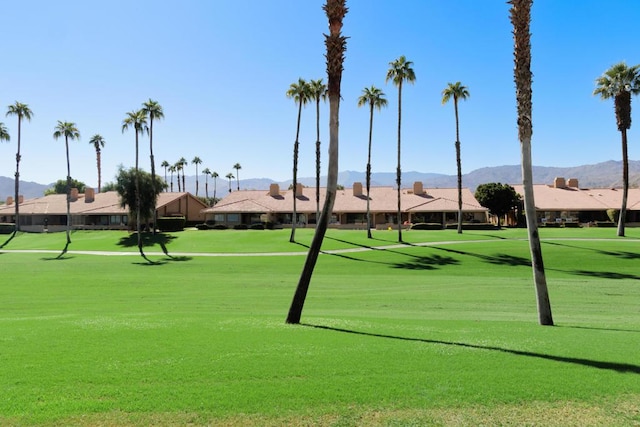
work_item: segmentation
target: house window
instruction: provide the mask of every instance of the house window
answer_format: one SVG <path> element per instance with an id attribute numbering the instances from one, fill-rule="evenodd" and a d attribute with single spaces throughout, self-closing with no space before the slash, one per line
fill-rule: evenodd
<path id="1" fill-rule="evenodd" d="M 214 220 L 216 223 L 221 222 L 225 222 L 225 215 L 223 214 L 214 214 Z"/>
<path id="2" fill-rule="evenodd" d="M 240 215 L 238 214 L 227 214 L 227 222 L 232 223 L 239 223 L 240 221 Z"/>

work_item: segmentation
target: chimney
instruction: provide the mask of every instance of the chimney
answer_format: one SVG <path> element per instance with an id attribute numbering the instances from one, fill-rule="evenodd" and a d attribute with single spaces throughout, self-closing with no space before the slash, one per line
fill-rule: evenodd
<path id="1" fill-rule="evenodd" d="M 570 187 L 575 188 L 579 188 L 579 183 L 577 178 L 569 178 L 568 181 L 567 186 Z"/>
<path id="2" fill-rule="evenodd" d="M 271 185 L 270 183 L 269 195 L 272 197 L 276 197 L 280 195 L 279 186 L 277 183 L 272 183 Z"/>
<path id="3" fill-rule="evenodd" d="M 70 193 L 70 201 L 74 202 L 77 201 L 78 197 L 78 189 L 76 188 L 71 188 Z"/>
<path id="4" fill-rule="evenodd" d="M 9 196 L 8 196 L 6 200 L 6 205 L 11 205 L 15 202 L 14 201 L 13 197 Z"/>
<path id="5" fill-rule="evenodd" d="M 363 194 L 362 182 L 354 182 L 353 187 L 353 195 L 357 197 L 361 197 Z"/>
<path id="6" fill-rule="evenodd" d="M 419 181 L 415 181 L 413 185 L 413 193 L 417 195 L 423 195 L 424 193 L 423 187 L 423 183 Z"/>
<path id="7" fill-rule="evenodd" d="M 295 197 L 299 197 L 303 195 L 303 186 L 301 183 L 297 183 L 296 187 L 295 196 Z"/>
<path id="8" fill-rule="evenodd" d="M 554 188 L 566 188 L 565 178 L 563 177 L 556 177 L 554 180 L 554 185 L 553 183 Z"/>
<path id="9" fill-rule="evenodd" d="M 24 197 L 23 195 L 19 195 L 18 198 L 18 204 L 22 204 L 24 201 Z"/>
<path id="10" fill-rule="evenodd" d="M 94 202 L 95 198 L 95 190 L 92 188 L 86 187 L 85 190 L 85 203 L 90 203 Z"/>

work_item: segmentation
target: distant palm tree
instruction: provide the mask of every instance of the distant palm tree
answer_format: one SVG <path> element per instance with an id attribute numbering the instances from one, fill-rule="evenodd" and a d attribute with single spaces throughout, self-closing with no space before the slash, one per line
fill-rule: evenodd
<path id="1" fill-rule="evenodd" d="M 150 154 L 151 176 L 151 183 L 153 190 L 153 194 L 157 195 L 159 191 L 156 191 L 155 164 L 153 150 L 153 124 L 155 119 L 160 120 L 164 118 L 163 107 L 156 101 L 150 99 L 143 103 L 142 110 L 145 112 L 149 119 L 149 138 Z M 153 203 L 153 234 L 155 234 L 157 221 L 156 202 L 157 198 L 154 198 Z"/>
<path id="2" fill-rule="evenodd" d="M 321 158 L 320 123 L 320 101 L 326 101 L 327 97 L 327 86 L 322 82 L 322 78 L 317 80 L 310 80 L 309 85 L 309 99 L 316 102 L 316 225 L 319 218 L 320 212 L 319 204 L 320 192 L 320 180 Z"/>
<path id="3" fill-rule="evenodd" d="M 164 176 L 165 184 L 167 181 L 167 170 L 170 166 L 170 165 L 167 160 L 163 160 L 160 166 L 164 168 Z"/>
<path id="4" fill-rule="evenodd" d="M 370 206 L 370 194 L 371 172 L 371 154 L 372 140 L 373 118 L 374 109 L 380 109 L 387 106 L 387 101 L 384 92 L 372 85 L 370 88 L 363 89 L 362 94 L 358 100 L 358 107 L 369 105 L 370 115 L 369 129 L 368 150 L 366 171 L 366 175 L 367 219 L 367 234 L 368 238 L 372 238 L 371 231 Z"/>
<path id="5" fill-rule="evenodd" d="M 10 141 L 10 136 L 6 127 L 4 123 L 0 122 L 0 141 Z"/>
<path id="6" fill-rule="evenodd" d="M 198 164 L 199 166 L 202 162 L 202 160 L 197 156 L 195 156 L 192 161 L 192 165 L 193 163 L 195 165 L 196 173 L 196 189 L 195 194 L 197 198 L 198 195 L 199 188 L 198 169 Z"/>
<path id="7" fill-rule="evenodd" d="M 462 234 L 462 183 L 461 160 L 461 153 L 459 135 L 458 100 L 466 100 L 470 95 L 466 86 L 461 85 L 459 81 L 454 84 L 449 83 L 442 93 L 442 104 L 446 104 L 452 97 L 454 101 L 454 105 L 456 129 L 456 138 L 455 145 L 456 151 L 457 173 L 458 206 L 458 223 L 457 230 L 458 234 Z"/>
<path id="8" fill-rule="evenodd" d="M 234 175 L 232 173 L 228 173 L 225 177 L 229 180 L 229 194 L 232 190 L 231 189 L 231 180 L 234 179 Z"/>
<path id="9" fill-rule="evenodd" d="M 170 173 L 170 191 L 173 192 L 173 175 L 176 171 L 177 170 L 176 165 L 170 165 L 168 168 L 168 169 Z"/>
<path id="10" fill-rule="evenodd" d="M 240 163 L 235 163 L 233 167 L 236 171 L 236 172 L 237 190 L 239 191 L 240 190 L 239 183 L 239 170 L 243 167 L 241 167 Z"/>
<path id="11" fill-rule="evenodd" d="M 182 179 L 182 189 L 185 193 L 187 191 L 186 186 L 185 175 L 186 167 L 188 164 L 187 160 L 183 157 L 181 157 L 179 161 L 181 163 Z"/>
<path id="12" fill-rule="evenodd" d="M 631 95 L 637 95 L 640 91 L 640 65 L 631 66 L 627 66 L 624 61 L 614 65 L 610 68 L 600 77 L 596 81 L 597 88 L 594 91 L 594 95 L 600 95 L 602 99 L 614 98 L 615 111 L 618 130 L 621 132 L 622 144 L 623 178 L 623 190 L 622 205 L 618 221 L 617 236 L 625 236 L 625 223 L 627 207 L 629 180 L 629 170 L 627 148 L 627 131 L 631 125 Z"/>
<path id="13" fill-rule="evenodd" d="M 396 176 L 398 205 L 397 211 L 398 221 L 398 241 L 402 243 L 402 228 L 401 205 L 401 120 L 402 92 L 403 82 L 413 83 L 416 79 L 414 71 L 412 67 L 413 63 L 411 61 L 407 61 L 404 55 L 389 63 L 391 67 L 387 72 L 386 81 L 392 80 L 394 85 L 398 87 L 398 116 L 397 139 L 397 178 Z"/>
<path id="14" fill-rule="evenodd" d="M 306 104 L 309 100 L 309 87 L 307 82 L 300 77 L 297 83 L 292 83 L 286 93 L 287 98 L 293 98 L 298 105 L 298 109 L 296 133 L 296 138 L 294 143 L 293 162 L 293 178 L 292 182 L 293 190 L 293 201 L 292 228 L 290 238 L 290 242 L 295 242 L 295 233 L 297 218 L 296 192 L 297 184 L 298 157 L 299 147 L 299 136 L 301 116 L 302 106 Z"/>
<path id="15" fill-rule="evenodd" d="M 205 168 L 202 172 L 204 174 L 205 178 L 205 196 L 207 199 L 209 198 L 208 193 L 208 178 L 211 173 L 211 171 L 209 168 Z"/>
<path id="16" fill-rule="evenodd" d="M 214 192 L 213 196 L 214 202 L 213 201 L 214 205 L 216 200 L 217 186 L 217 179 L 219 176 L 219 174 L 215 171 L 214 170 L 211 174 L 211 175 L 214 180 Z"/>
<path id="17" fill-rule="evenodd" d="M 101 191 L 101 150 L 105 145 L 105 141 L 103 137 L 99 134 L 95 134 L 90 140 L 88 144 L 93 145 L 96 152 L 96 157 L 98 177 L 98 193 L 102 192 Z"/>
<path id="18" fill-rule="evenodd" d="M 183 172 L 183 164 L 181 160 L 177 161 L 174 166 L 176 170 L 177 174 L 177 180 L 178 188 L 178 192 L 181 192 L 181 185 L 180 174 L 182 170 Z"/>
<path id="19" fill-rule="evenodd" d="M 531 150 L 532 122 L 532 75 L 531 70 L 530 11 L 532 0 L 508 0 L 512 6 L 510 10 L 510 19 L 513 26 L 514 44 L 514 78 L 516 85 L 518 135 L 521 147 L 522 171 L 525 211 L 535 286 L 539 320 L 540 325 L 553 325 L 553 321 L 537 224 L 537 217 L 533 189 Z"/>
<path id="20" fill-rule="evenodd" d="M 141 208 L 139 166 L 139 135 L 148 132 L 147 119 L 147 114 L 145 110 L 140 110 L 128 112 L 122 124 L 122 132 L 123 132 L 130 128 L 133 128 L 135 132 L 135 169 L 136 215 L 136 226 L 138 245 L 138 249 L 142 256 L 146 258 L 143 251 L 141 231 Z"/>
<path id="21" fill-rule="evenodd" d="M 16 161 L 15 184 L 15 225 L 14 232 L 20 231 L 19 210 L 19 166 L 21 158 L 21 127 L 22 119 L 24 118 L 30 121 L 33 114 L 27 104 L 16 101 L 13 105 L 9 105 L 6 115 L 7 116 L 13 115 L 18 117 L 18 133 L 17 146 Z"/>
<path id="22" fill-rule="evenodd" d="M 69 147 L 68 140 L 80 139 L 80 134 L 75 123 L 58 121 L 58 123 L 54 131 L 53 136 L 56 140 L 64 135 L 65 140 L 67 171 L 67 184 L 66 188 L 67 198 L 66 202 L 67 206 L 67 219 L 66 236 L 67 242 L 63 254 L 71 242 L 70 236 L 71 220 L 70 206 L 71 196 L 71 186 L 72 180 L 70 172 Z"/>

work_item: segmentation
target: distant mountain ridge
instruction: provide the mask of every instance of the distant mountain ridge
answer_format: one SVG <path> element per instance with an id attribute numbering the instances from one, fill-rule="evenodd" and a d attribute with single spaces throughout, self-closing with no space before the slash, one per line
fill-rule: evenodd
<path id="1" fill-rule="evenodd" d="M 552 184 L 555 177 L 578 178 L 580 188 L 618 188 L 622 186 L 622 162 L 613 160 L 595 164 L 570 167 L 553 167 L 533 166 L 534 184 Z M 477 185 L 493 182 L 516 184 L 521 183 L 521 165 L 505 165 L 494 167 L 484 167 L 463 175 L 463 186 L 475 191 Z M 457 184 L 457 176 L 451 175 L 411 171 L 402 173 L 402 187 L 409 187 L 416 181 L 422 181 L 426 188 L 455 188 Z M 282 188 L 287 189 L 293 180 L 277 181 L 267 178 L 240 179 L 240 189 L 268 190 L 271 183 L 277 183 Z M 53 185 L 20 181 L 20 192 L 26 199 L 43 196 L 45 190 Z M 365 183 L 366 177 L 365 172 L 349 171 L 339 172 L 338 183 L 346 188 L 351 188 L 354 182 Z M 372 174 L 372 186 L 395 186 L 396 172 L 378 172 Z M 9 196 L 14 194 L 14 178 L 0 177 L 0 200 L 4 201 Z M 234 191 L 238 188 L 235 179 L 230 182 L 223 178 L 218 178 L 216 185 L 216 197 L 222 197 L 229 191 L 229 187 Z M 629 161 L 630 187 L 640 187 L 640 161 Z M 195 194 L 196 181 L 194 176 L 186 176 L 186 186 L 188 191 Z M 315 188 L 315 177 L 302 177 L 298 181 L 307 187 Z M 199 176 L 199 196 L 205 196 L 205 178 Z M 213 178 L 208 177 L 209 197 L 213 197 L 214 187 Z M 326 186 L 326 178 L 324 175 L 321 179 L 321 186 Z M 174 181 L 174 190 L 177 191 L 177 185 Z"/>

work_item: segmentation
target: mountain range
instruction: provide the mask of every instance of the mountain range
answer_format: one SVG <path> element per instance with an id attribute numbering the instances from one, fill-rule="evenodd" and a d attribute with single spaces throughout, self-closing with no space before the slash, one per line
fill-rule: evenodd
<path id="1" fill-rule="evenodd" d="M 533 166 L 534 184 L 552 184 L 554 177 L 577 178 L 581 188 L 613 188 L 622 186 L 622 161 L 608 161 L 596 164 L 571 167 L 553 167 Z M 477 186 L 484 183 L 497 182 L 512 184 L 521 183 L 521 172 L 520 165 L 507 165 L 503 166 L 481 168 L 463 175 L 463 186 L 475 191 Z M 412 171 L 402 173 L 403 187 L 409 187 L 416 181 L 421 181 L 426 188 L 454 188 L 458 185 L 456 175 L 425 173 Z M 281 188 L 288 188 L 292 180 L 278 182 L 268 178 L 240 179 L 240 189 L 267 190 L 272 183 L 278 183 Z M 54 185 L 20 181 L 20 193 L 27 199 L 42 196 L 45 190 Z M 351 188 L 354 182 L 365 183 L 366 177 L 365 172 L 349 171 L 339 172 L 338 183 L 346 188 Z M 394 186 L 396 178 L 395 172 L 372 172 L 372 186 Z M 0 200 L 5 201 L 6 197 L 14 194 L 14 179 L 0 176 Z M 226 192 L 238 188 L 235 179 L 230 182 L 223 178 L 218 178 L 216 185 L 216 197 L 223 197 Z M 629 161 L 630 187 L 640 187 L 640 161 Z M 188 191 L 195 194 L 196 184 L 195 176 L 186 176 L 185 182 Z M 315 187 L 315 177 L 302 177 L 298 181 L 308 187 Z M 199 176 L 199 195 L 205 195 L 205 178 Z M 214 186 L 213 179 L 209 178 L 209 195 L 213 196 Z M 327 177 L 321 177 L 321 186 L 325 185 Z M 177 190 L 177 185 L 174 181 L 174 190 Z"/>

